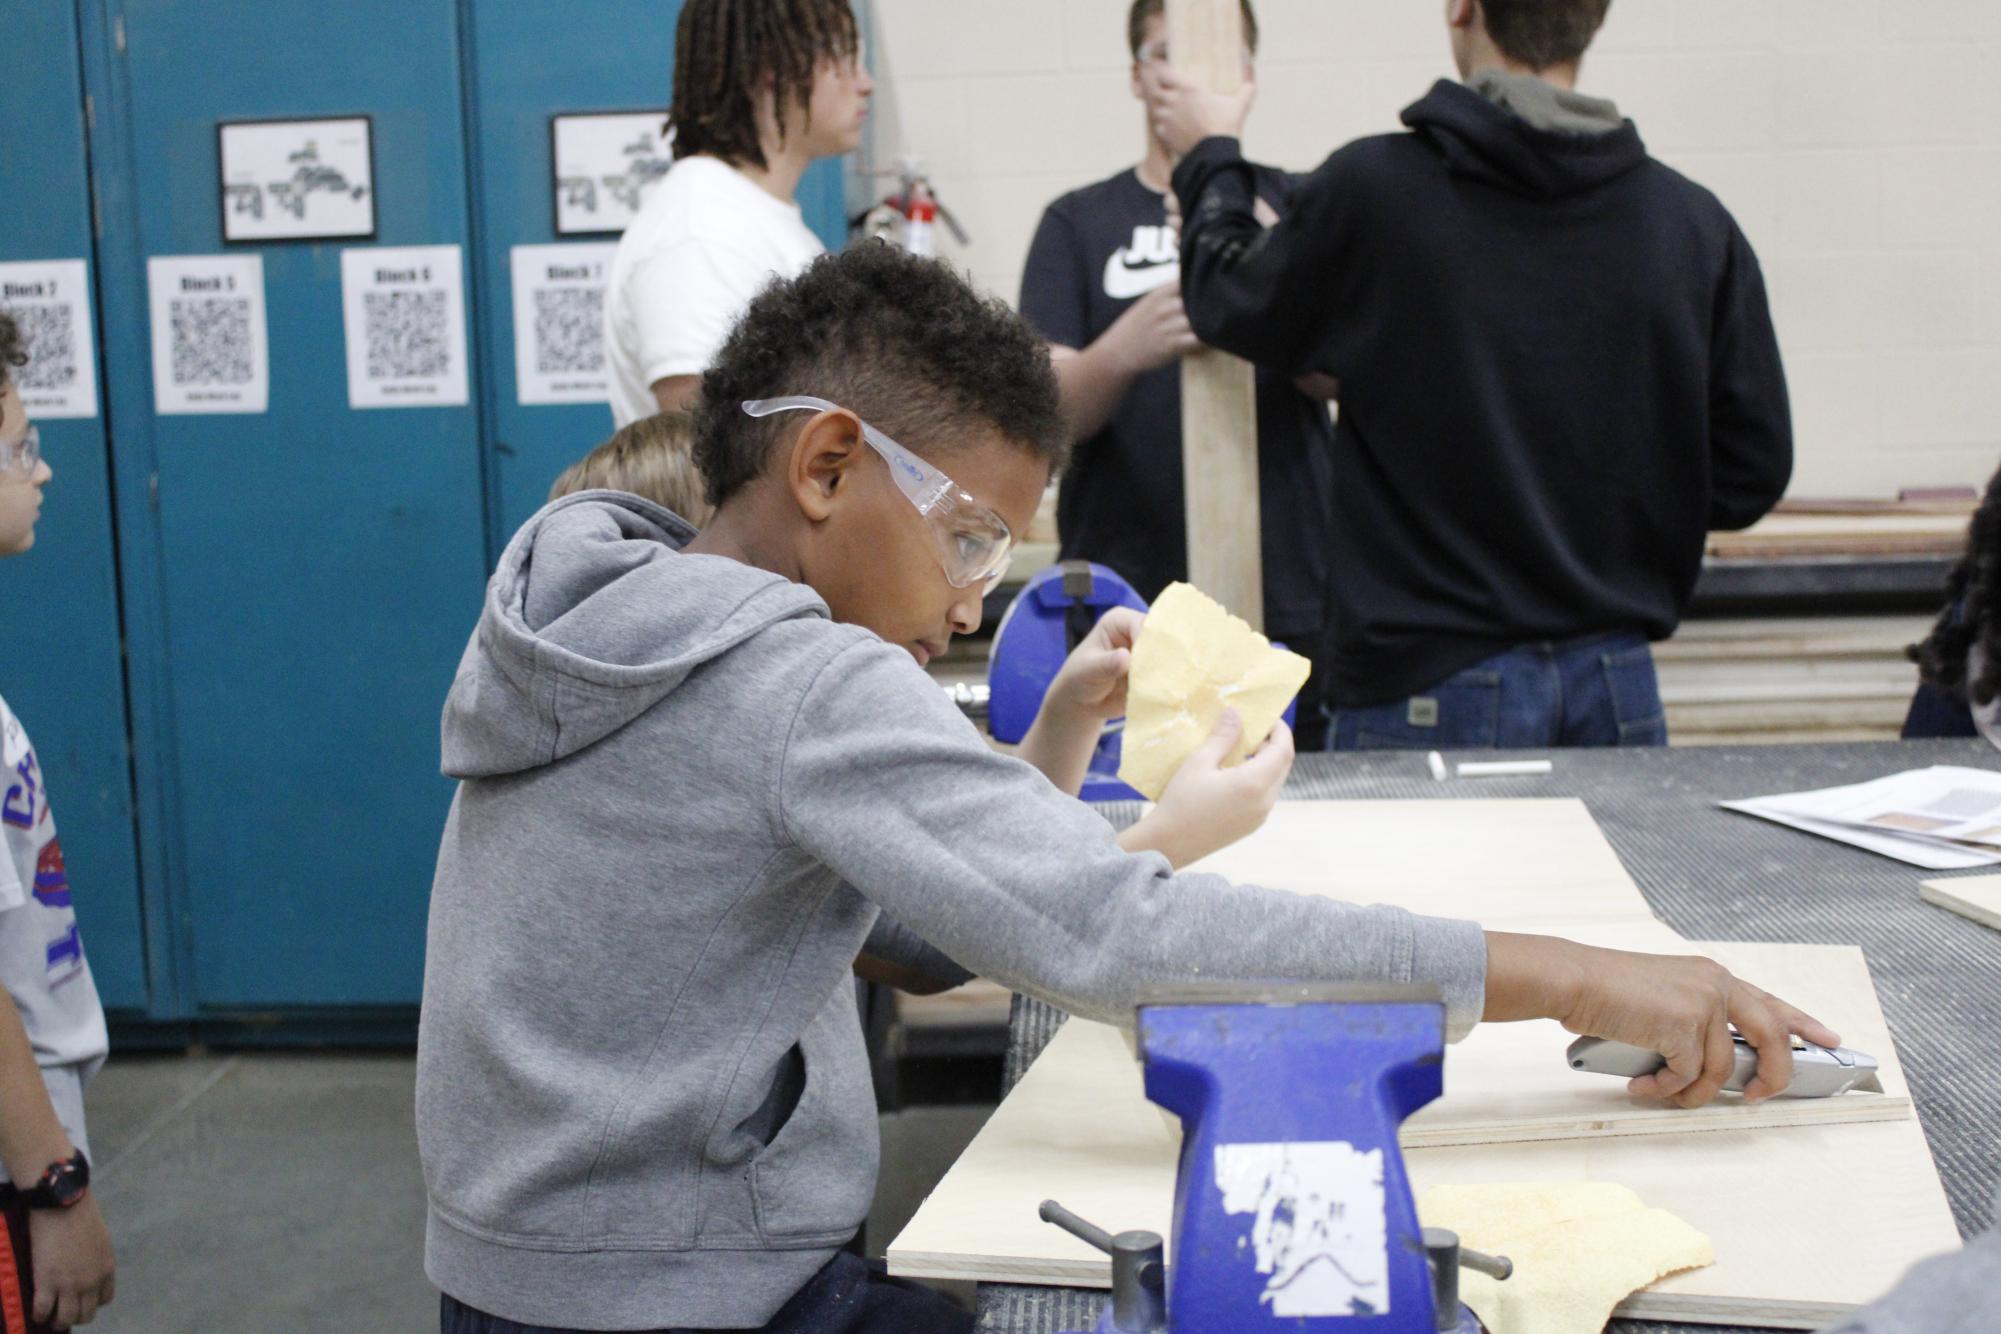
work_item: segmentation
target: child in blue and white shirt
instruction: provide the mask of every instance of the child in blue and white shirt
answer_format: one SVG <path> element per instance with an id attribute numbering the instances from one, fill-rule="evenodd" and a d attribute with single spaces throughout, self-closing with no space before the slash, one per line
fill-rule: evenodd
<path id="1" fill-rule="evenodd" d="M 0 698 L 0 971 L 0 1238 L 0 1332 L 26 1334 L 87 1323 L 113 1294 L 114 1256 L 89 1183 L 83 1088 L 109 1051 L 105 1020 L 79 934 L 60 842 L 36 753 L 24 727 Z M 20 554 L 33 545 L 43 486 L 52 478 L 11 371 L 26 362 L 21 334 L 13 318 L 0 311 L 0 557 Z"/>

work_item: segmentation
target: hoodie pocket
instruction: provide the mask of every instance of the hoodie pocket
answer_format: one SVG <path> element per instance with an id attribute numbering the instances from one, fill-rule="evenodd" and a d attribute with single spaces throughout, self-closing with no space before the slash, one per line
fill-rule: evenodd
<path id="1" fill-rule="evenodd" d="M 830 1007 L 803 1037 L 797 1049 L 804 1062 L 804 1086 L 790 1116 L 751 1161 L 748 1171 L 759 1233 L 767 1239 L 843 1241 L 865 1220 L 875 1189 L 879 1151 L 873 1087 L 869 1077 L 860 1030 L 851 1005 L 843 1017 L 838 1005 Z"/>

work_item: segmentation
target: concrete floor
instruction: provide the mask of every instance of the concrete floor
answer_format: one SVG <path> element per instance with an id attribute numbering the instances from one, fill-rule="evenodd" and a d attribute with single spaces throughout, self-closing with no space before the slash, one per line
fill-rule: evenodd
<path id="1" fill-rule="evenodd" d="M 119 1295 L 90 1328 L 108 1334 L 402 1334 L 437 1329 L 437 1296 L 421 1269 L 424 1197 L 412 1122 L 414 1063 L 409 1054 L 219 1055 L 117 1057 L 90 1087 L 88 1105 L 99 1196 L 119 1260 Z M 916 1108 L 883 1117 L 883 1171 L 868 1235 L 872 1253 L 880 1253 L 991 1112 L 991 1107 Z"/>

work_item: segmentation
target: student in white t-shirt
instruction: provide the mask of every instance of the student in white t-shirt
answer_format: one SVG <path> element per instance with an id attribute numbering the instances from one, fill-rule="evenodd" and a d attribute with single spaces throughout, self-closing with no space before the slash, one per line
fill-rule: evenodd
<path id="1" fill-rule="evenodd" d="M 621 240 L 612 264 L 605 308 L 605 342 L 615 424 L 690 405 L 702 374 L 745 305 L 772 277 L 794 277 L 825 249 L 804 221 L 794 193 L 812 160 L 852 152 L 860 142 L 873 83 L 861 59 L 859 31 L 847 0 L 688 0 L 678 20 L 670 120 L 676 164 L 649 194 Z"/>
<path id="2" fill-rule="evenodd" d="M 89 1186 L 82 1085 L 102 1064 L 108 1049 L 105 1019 L 82 947 L 53 816 L 32 743 L 11 710 L 0 700 L 0 914 L 0 1166 L 0 1314 L 10 1298 L 35 1329 L 87 1323 L 114 1292 L 111 1242 Z M 12 318 L 0 311 L 0 557 L 17 555 L 33 545 L 43 488 L 52 477 L 11 372 L 26 362 L 21 332 Z"/>

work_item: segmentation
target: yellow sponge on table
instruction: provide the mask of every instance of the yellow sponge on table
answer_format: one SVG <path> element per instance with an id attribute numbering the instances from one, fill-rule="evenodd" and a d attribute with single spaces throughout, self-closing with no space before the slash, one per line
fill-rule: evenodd
<path id="1" fill-rule="evenodd" d="M 1243 721 L 1243 734 L 1224 763 L 1234 765 L 1263 743 L 1311 672 L 1310 662 L 1298 654 L 1273 647 L 1267 639 L 1192 585 L 1177 582 L 1168 586 L 1150 608 L 1132 654 L 1119 778 L 1150 798 L 1157 799 L 1190 753 L 1211 735 L 1226 708 L 1236 708 Z"/>
<path id="2" fill-rule="evenodd" d="M 1469 1270 L 1461 1272 L 1461 1297 L 1492 1334 L 1601 1334 L 1619 1301 L 1666 1275 L 1715 1263 L 1710 1239 L 1672 1213 L 1647 1206 L 1635 1192 L 1614 1183 L 1575 1181 L 1432 1187 L 1415 1202 L 1422 1224 L 1456 1231 L 1465 1247 L 1509 1257 L 1515 1268 L 1509 1279 L 1500 1282 Z"/>

